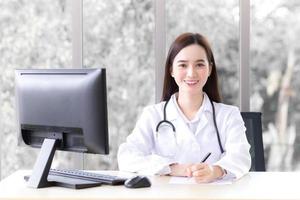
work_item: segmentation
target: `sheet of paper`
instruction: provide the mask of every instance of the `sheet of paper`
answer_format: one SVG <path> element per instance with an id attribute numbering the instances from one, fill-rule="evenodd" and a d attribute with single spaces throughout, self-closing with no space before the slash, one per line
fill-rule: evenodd
<path id="1" fill-rule="evenodd" d="M 234 183 L 232 179 L 224 179 L 216 180 L 212 182 L 208 183 L 197 183 L 193 177 L 189 178 L 191 177 L 172 177 L 169 182 L 169 184 L 198 184 L 215 185 L 226 185 Z"/>

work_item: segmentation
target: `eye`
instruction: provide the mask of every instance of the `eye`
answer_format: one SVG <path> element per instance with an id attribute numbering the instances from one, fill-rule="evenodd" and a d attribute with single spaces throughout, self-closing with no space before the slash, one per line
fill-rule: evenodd
<path id="1" fill-rule="evenodd" d="M 204 67 L 206 65 L 202 63 L 199 63 L 195 65 L 198 67 Z"/>
<path id="2" fill-rule="evenodd" d="M 178 67 L 182 68 L 186 68 L 186 64 L 182 63 L 183 64 L 179 64 Z"/>

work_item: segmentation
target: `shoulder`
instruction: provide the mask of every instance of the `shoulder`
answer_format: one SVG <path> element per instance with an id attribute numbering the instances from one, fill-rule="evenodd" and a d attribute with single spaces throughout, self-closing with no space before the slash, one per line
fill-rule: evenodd
<path id="1" fill-rule="evenodd" d="M 226 104 L 222 103 L 218 103 L 214 102 L 215 109 L 216 111 L 216 115 L 222 115 L 223 117 L 234 116 L 232 115 L 241 116 L 239 108 L 236 106 Z"/>
<path id="2" fill-rule="evenodd" d="M 236 106 L 222 103 L 218 103 L 214 102 L 214 104 L 216 108 L 217 109 L 221 111 L 230 112 L 234 112 L 239 111 L 239 108 Z"/>
<path id="3" fill-rule="evenodd" d="M 243 131 L 244 129 L 244 122 L 240 111 L 238 107 L 237 106 L 229 105 L 221 103 L 214 103 L 216 111 L 216 116 L 218 123 L 224 127 L 236 127 L 243 127 Z"/>
<path id="4" fill-rule="evenodd" d="M 138 131 L 145 130 L 149 130 L 156 126 L 157 122 L 162 119 L 163 113 L 163 102 L 160 103 L 146 106 L 142 109 L 142 111 L 139 115 L 138 119 L 136 123 L 135 130 L 140 130 Z"/>
<path id="5" fill-rule="evenodd" d="M 206 109 L 210 111 L 211 112 L 213 112 L 213 109 L 211 103 L 213 102 L 213 106 L 215 110 L 216 115 L 222 115 L 222 116 L 231 114 L 232 113 L 240 113 L 239 108 L 236 106 L 231 105 L 223 103 L 220 103 L 213 101 L 210 100 L 209 96 L 205 93 L 204 92 L 205 104 Z"/>
<path id="6" fill-rule="evenodd" d="M 155 115 L 161 115 L 162 112 L 165 104 L 165 101 L 161 102 L 160 102 L 156 104 L 149 105 L 144 107 L 142 115 L 152 116 Z"/>

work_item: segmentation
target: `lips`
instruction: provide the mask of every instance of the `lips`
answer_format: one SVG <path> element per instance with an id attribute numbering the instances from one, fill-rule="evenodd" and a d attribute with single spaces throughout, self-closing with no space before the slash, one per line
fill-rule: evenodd
<path id="1" fill-rule="evenodd" d="M 184 80 L 185 83 L 189 85 L 195 85 L 200 81 L 198 80 Z"/>

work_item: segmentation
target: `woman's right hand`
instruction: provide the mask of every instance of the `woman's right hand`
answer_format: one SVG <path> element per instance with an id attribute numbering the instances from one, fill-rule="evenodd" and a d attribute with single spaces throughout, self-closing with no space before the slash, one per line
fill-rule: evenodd
<path id="1" fill-rule="evenodd" d="M 175 163 L 170 165 L 171 173 L 168 175 L 174 176 L 185 177 L 190 176 L 188 169 L 189 168 L 193 165 L 191 164 L 179 164 Z"/>

